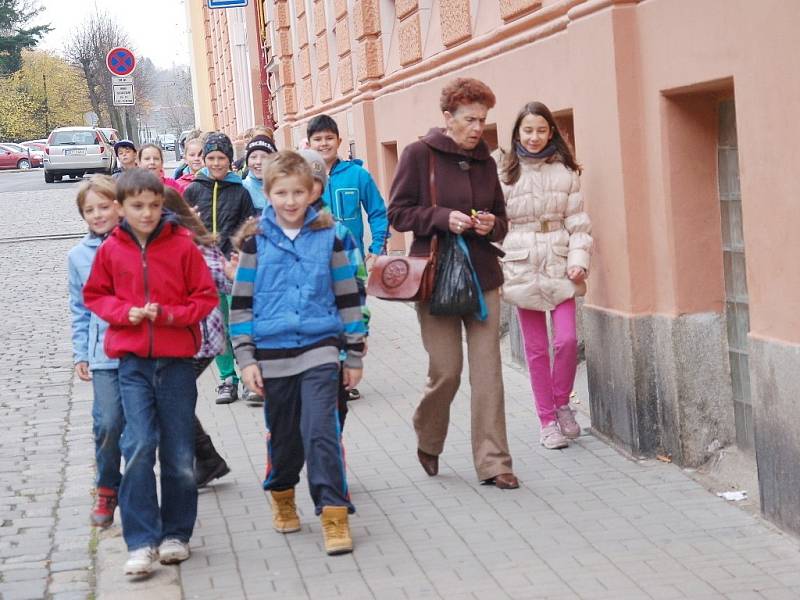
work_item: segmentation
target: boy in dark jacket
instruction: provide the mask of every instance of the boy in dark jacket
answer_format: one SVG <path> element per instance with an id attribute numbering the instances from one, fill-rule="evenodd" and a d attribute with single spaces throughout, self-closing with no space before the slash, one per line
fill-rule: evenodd
<path id="1" fill-rule="evenodd" d="M 118 377 L 126 425 L 121 445 L 126 464 L 119 493 L 124 538 L 130 553 L 124 569 L 127 575 L 149 574 L 156 559 L 167 565 L 186 560 L 197 511 L 197 492 L 193 472 L 194 446 L 194 413 L 197 395 L 191 358 L 199 349 L 201 334 L 198 323 L 218 305 L 217 292 L 208 269 L 190 231 L 179 227 L 174 215 L 162 216 L 163 184 L 154 174 L 138 169 L 124 172 L 117 182 L 117 197 L 124 220 L 99 248 L 83 293 L 86 307 L 109 323 L 104 345 L 108 357 L 119 359 Z M 162 504 L 159 508 L 154 471 L 156 449 L 160 457 Z"/>
<path id="2" fill-rule="evenodd" d="M 184 198 L 189 205 L 197 209 L 206 228 L 216 237 L 218 246 L 228 260 L 234 248 L 230 238 L 248 218 L 257 215 L 250 196 L 240 177 L 231 171 L 233 156 L 233 147 L 230 139 L 223 133 L 216 132 L 208 135 L 203 148 L 203 158 L 206 166 L 198 172 L 194 180 L 184 192 Z M 216 404 L 227 404 L 235 401 L 238 397 L 239 378 L 236 374 L 232 347 L 228 339 L 225 353 L 217 357 L 216 362 L 221 382 L 217 390 Z M 221 309 L 228 329 L 229 304 L 231 298 L 220 293 L 219 300 Z M 253 401 L 246 393 L 246 400 Z"/>

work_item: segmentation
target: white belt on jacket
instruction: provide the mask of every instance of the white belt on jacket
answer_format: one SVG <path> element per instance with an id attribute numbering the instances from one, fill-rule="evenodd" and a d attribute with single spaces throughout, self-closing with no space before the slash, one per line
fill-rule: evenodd
<path id="1" fill-rule="evenodd" d="M 563 229 L 564 227 L 564 221 L 559 219 L 555 220 L 544 219 L 546 220 L 539 220 L 523 222 L 511 222 L 509 229 L 510 231 L 518 229 L 521 230 L 547 233 Z"/>

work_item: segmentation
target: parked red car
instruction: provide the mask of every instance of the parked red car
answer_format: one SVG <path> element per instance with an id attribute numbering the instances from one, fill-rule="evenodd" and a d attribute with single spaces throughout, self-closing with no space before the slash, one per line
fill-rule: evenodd
<path id="1" fill-rule="evenodd" d="M 0 169 L 21 169 L 25 170 L 31 168 L 33 160 L 27 151 L 24 152 L 20 151 L 13 147 L 4 144 L 0 144 Z"/>

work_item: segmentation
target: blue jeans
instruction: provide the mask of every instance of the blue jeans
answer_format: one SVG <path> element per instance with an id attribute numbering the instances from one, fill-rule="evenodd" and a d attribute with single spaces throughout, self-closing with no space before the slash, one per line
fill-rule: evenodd
<path id="1" fill-rule="evenodd" d="M 121 457 L 120 440 L 125 422 L 122 407 L 118 379 L 118 371 L 114 369 L 99 369 L 92 371 L 93 399 L 92 413 L 93 423 L 93 432 L 95 443 L 95 455 L 97 471 L 96 486 L 118 490 L 122 477 L 120 470 Z"/>
<path id="2" fill-rule="evenodd" d="M 194 414 L 197 397 L 194 370 L 190 359 L 147 359 L 129 355 L 122 358 L 119 365 L 119 378 L 122 403 L 126 422 L 121 444 L 126 463 L 119 494 L 124 539 L 130 551 L 147 546 L 156 546 L 169 537 L 188 542 L 192 534 L 197 512 L 197 490 L 193 473 L 194 450 Z M 162 502 L 159 508 L 154 471 L 156 448 L 159 452 L 161 493 Z"/>

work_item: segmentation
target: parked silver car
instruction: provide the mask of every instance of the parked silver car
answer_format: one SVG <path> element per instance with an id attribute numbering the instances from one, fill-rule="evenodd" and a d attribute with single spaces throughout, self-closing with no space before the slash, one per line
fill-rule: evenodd
<path id="1" fill-rule="evenodd" d="M 114 158 L 113 146 L 108 140 L 100 129 L 89 127 L 62 127 L 53 130 L 48 139 L 44 165 L 45 182 L 50 183 L 60 179 L 65 175 L 75 178 L 81 177 L 87 173 L 100 173 L 111 174 L 114 163 Z"/>

